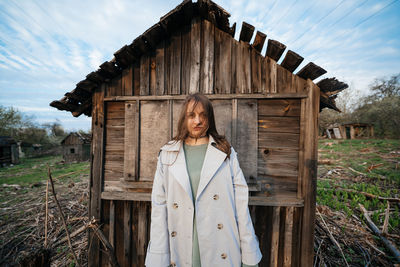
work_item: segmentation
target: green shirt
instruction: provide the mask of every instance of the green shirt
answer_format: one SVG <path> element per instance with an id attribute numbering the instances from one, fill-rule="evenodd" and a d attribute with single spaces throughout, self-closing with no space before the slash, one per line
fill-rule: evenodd
<path id="1" fill-rule="evenodd" d="M 204 160 L 208 144 L 196 145 L 194 146 L 188 145 L 184 143 L 183 147 L 185 156 L 187 170 L 189 176 L 193 200 L 195 203 L 198 188 L 200 180 L 200 176 L 202 167 Z M 193 229 L 193 233 L 192 256 L 192 267 L 201 267 L 200 253 L 195 215 L 194 214 Z M 256 267 L 259 265 L 250 266 L 242 264 L 243 267 Z"/>

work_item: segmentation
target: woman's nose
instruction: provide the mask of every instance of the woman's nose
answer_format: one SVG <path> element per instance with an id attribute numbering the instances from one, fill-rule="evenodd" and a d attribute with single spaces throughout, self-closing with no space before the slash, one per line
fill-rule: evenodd
<path id="1" fill-rule="evenodd" d="M 194 121 L 195 119 L 195 123 L 198 124 L 200 123 L 200 117 L 197 115 L 196 114 Z"/>

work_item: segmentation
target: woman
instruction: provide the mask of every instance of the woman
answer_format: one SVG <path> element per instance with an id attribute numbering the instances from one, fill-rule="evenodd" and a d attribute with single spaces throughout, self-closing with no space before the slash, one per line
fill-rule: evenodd
<path id="1" fill-rule="evenodd" d="M 146 257 L 146 267 L 153 267 L 182 266 L 187 267 L 201 266 L 205 267 L 222 266 L 256 266 L 262 257 L 248 210 L 248 188 L 238 162 L 236 153 L 225 138 L 219 135 L 216 129 L 212 104 L 206 97 L 200 94 L 194 94 L 187 97 L 183 106 L 178 123 L 178 133 L 172 140 L 162 147 L 159 154 L 157 168 L 153 183 L 150 240 Z"/>

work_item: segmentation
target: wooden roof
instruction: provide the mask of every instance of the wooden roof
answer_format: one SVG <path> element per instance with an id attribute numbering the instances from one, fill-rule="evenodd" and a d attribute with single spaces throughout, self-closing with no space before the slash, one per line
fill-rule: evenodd
<path id="1" fill-rule="evenodd" d="M 69 134 L 61 141 L 61 144 L 64 144 L 67 138 L 71 137 L 69 136 L 74 136 L 78 138 L 84 144 L 90 144 L 91 142 L 91 135 L 89 134 L 85 134 L 78 132 L 73 132 Z"/>
<path id="2" fill-rule="evenodd" d="M 60 110 L 65 110 L 71 112 L 75 118 L 83 114 L 91 117 L 91 110 L 92 106 L 91 99 L 92 93 L 101 83 L 109 81 L 121 73 L 126 68 L 140 59 L 141 55 L 153 50 L 159 42 L 167 38 L 177 30 L 191 23 L 192 18 L 196 17 L 200 17 L 209 21 L 214 24 L 217 28 L 229 34 L 233 37 L 236 29 L 236 22 L 231 27 L 229 20 L 230 14 L 215 3 L 209 0 L 199 0 L 195 4 L 190 0 L 184 0 L 181 4 L 161 18 L 159 22 L 152 26 L 130 44 L 124 46 L 114 53 L 114 58 L 101 64 L 97 70 L 88 74 L 85 79 L 76 84 L 76 88 L 71 91 L 66 93 L 64 97 L 59 100 L 52 101 L 49 105 Z M 349 86 L 335 78 L 326 78 L 317 83 L 321 91 L 320 104 L 320 110 L 326 107 L 339 111 L 335 104 L 336 94 Z M 314 80 L 327 72 L 324 69 L 310 62 L 295 74 L 302 78 Z M 267 43 L 266 56 L 279 61 L 287 46 L 275 40 L 269 39 Z M 289 50 L 280 65 L 286 69 L 293 73 L 304 59 L 299 55 L 293 51 Z M 252 38 L 255 28 L 250 24 L 243 22 L 239 40 L 248 43 Z M 264 33 L 257 31 L 252 47 L 256 50 L 261 53 L 266 37 Z"/>

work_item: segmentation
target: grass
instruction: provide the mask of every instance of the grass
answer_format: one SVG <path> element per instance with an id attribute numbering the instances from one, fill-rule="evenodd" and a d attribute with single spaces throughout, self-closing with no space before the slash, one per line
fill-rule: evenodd
<path id="1" fill-rule="evenodd" d="M 374 222 L 379 226 L 383 224 L 385 213 L 387 206 L 387 201 L 374 198 L 370 198 L 358 192 L 362 192 L 371 194 L 381 197 L 399 197 L 400 191 L 400 140 L 384 140 L 366 139 L 362 140 L 319 140 L 319 161 L 326 164 L 320 164 L 318 168 L 319 176 L 317 183 L 317 203 L 321 205 L 325 205 L 336 211 L 341 211 L 351 217 L 358 208 L 359 203 L 372 212 L 371 216 Z M 398 205 L 392 204 L 389 222 L 389 232 L 396 232 L 398 235 L 398 229 L 400 224 L 399 209 Z M 357 192 L 349 192 L 345 190 L 353 190 Z"/>
<path id="2" fill-rule="evenodd" d="M 24 186 L 32 185 L 33 184 L 46 181 L 48 177 L 48 166 L 50 167 L 53 177 L 55 178 L 59 176 L 74 172 L 77 172 L 68 176 L 73 179 L 79 177 L 80 173 L 81 172 L 89 168 L 89 162 L 72 163 L 68 164 L 62 163 L 62 156 L 45 156 L 47 157 L 31 158 L 27 158 L 21 159 L 20 164 L 3 168 L 0 168 L 0 184 L 14 184 Z"/>

